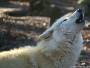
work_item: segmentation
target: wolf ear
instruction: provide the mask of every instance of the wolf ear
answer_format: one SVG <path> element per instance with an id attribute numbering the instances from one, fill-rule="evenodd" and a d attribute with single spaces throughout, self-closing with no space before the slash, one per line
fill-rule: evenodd
<path id="1" fill-rule="evenodd" d="M 52 35 L 53 31 L 53 30 L 49 28 L 50 29 L 48 29 L 39 36 L 40 39 L 45 40 L 50 39 Z"/>

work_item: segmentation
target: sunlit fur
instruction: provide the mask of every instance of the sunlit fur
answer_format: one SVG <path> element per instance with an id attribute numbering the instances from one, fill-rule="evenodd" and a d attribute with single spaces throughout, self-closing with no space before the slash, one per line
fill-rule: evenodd
<path id="1" fill-rule="evenodd" d="M 53 25 L 40 35 L 41 40 L 42 41 L 38 43 L 36 47 L 33 47 L 29 46 L 21 48 L 8 51 L 1 52 L 0 55 L 0 68 L 71 68 L 75 65 L 78 58 L 80 54 L 82 47 L 82 37 L 80 31 L 81 33 L 81 29 L 85 26 L 84 25 L 83 23 L 79 24 L 76 24 L 75 22 L 77 18 L 78 20 L 79 14 L 76 10 L 70 17 L 64 17 L 57 20 Z"/>

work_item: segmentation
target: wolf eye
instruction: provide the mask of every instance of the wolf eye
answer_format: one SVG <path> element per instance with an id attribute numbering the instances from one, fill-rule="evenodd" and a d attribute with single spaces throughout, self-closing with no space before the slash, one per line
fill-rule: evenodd
<path id="1" fill-rule="evenodd" d="M 63 22 L 67 20 L 66 18 Z"/>
<path id="2" fill-rule="evenodd" d="M 64 19 L 61 23 L 61 24 L 65 21 L 67 21 L 67 19 Z"/>

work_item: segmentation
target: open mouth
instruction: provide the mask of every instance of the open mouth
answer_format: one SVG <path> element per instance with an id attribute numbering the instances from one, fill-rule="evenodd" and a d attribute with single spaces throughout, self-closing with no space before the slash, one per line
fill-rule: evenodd
<path id="1" fill-rule="evenodd" d="M 78 19 L 77 19 L 75 23 L 80 24 L 84 19 L 84 14 L 81 12 L 83 11 L 77 10 L 79 13 L 80 14 Z"/>

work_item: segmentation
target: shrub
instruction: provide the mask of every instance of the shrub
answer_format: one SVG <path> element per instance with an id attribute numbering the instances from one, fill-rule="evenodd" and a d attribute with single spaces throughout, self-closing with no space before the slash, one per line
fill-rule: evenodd
<path id="1" fill-rule="evenodd" d="M 30 5 L 28 12 L 28 15 L 33 16 L 50 16 L 51 10 L 50 3 L 46 0 L 33 0 L 31 1 L 32 0 L 29 1 Z"/>
<path id="2" fill-rule="evenodd" d="M 88 14 L 89 14 L 90 10 L 90 0 L 83 0 L 82 4 L 85 10 L 85 13 Z"/>

